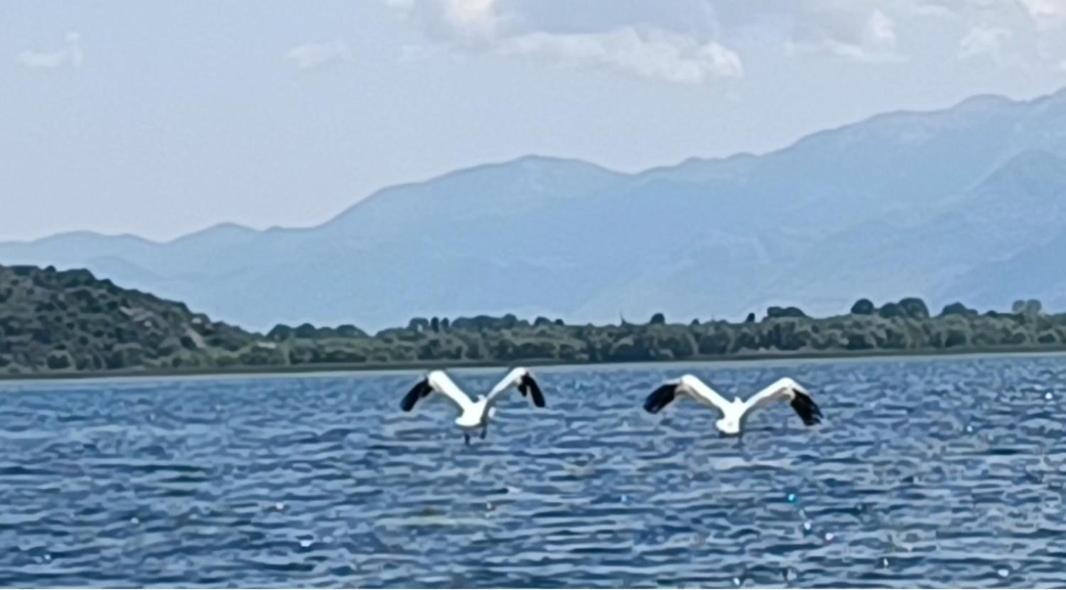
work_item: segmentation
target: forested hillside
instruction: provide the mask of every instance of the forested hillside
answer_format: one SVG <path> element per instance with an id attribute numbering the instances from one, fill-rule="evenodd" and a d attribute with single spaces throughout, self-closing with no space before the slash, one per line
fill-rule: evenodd
<path id="1" fill-rule="evenodd" d="M 761 319 L 752 314 L 742 323 L 696 319 L 674 324 L 658 313 L 645 323 L 623 322 L 617 325 L 572 325 L 543 317 L 530 321 L 513 316 L 460 318 L 415 318 L 406 327 L 383 330 L 372 335 L 352 325 L 329 327 L 278 325 L 265 335 L 217 322 L 180 304 L 134 290 L 124 289 L 83 270 L 60 271 L 50 268 L 0 266 L 0 375 L 93 374 L 111 372 L 166 372 L 232 370 L 274 370 L 346 367 L 414 367 L 433 364 L 481 364 L 611 362 L 729 358 L 781 355 L 835 355 L 880 353 L 1051 350 L 1066 349 L 1066 314 L 1046 315 L 1037 301 L 1017 302 L 1010 313 L 980 312 L 955 303 L 933 316 L 921 300 L 912 297 L 878 306 L 867 300 L 858 301 L 846 315 L 813 319 L 796 307 L 771 307 Z"/>
<path id="2" fill-rule="evenodd" d="M 87 270 L 59 271 L 26 266 L 0 267 L 0 373 L 87 372 L 127 369 L 151 369 L 216 366 L 224 362 L 243 363 L 249 352 L 241 350 L 254 340 L 247 332 L 235 327 L 212 321 L 204 315 L 191 312 L 184 304 L 162 300 L 152 295 L 119 287 L 108 280 L 98 280 Z"/>

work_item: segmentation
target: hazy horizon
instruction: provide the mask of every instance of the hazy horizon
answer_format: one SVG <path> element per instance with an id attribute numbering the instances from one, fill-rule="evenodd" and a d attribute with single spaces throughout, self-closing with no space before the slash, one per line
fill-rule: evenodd
<path id="1" fill-rule="evenodd" d="M 716 156 L 689 156 L 679 161 L 652 165 L 631 170 L 613 168 L 604 164 L 581 158 L 538 153 L 528 153 L 505 159 L 487 161 L 382 186 L 362 195 L 355 196 L 351 203 L 341 205 L 340 209 L 319 220 L 303 225 L 274 224 L 257 226 L 227 219 L 220 219 L 182 233 L 160 237 L 154 237 L 130 231 L 108 233 L 86 228 L 76 228 L 25 238 L 7 239 L 0 236 L 0 241 L 29 242 L 59 235 L 85 232 L 112 237 L 131 236 L 158 243 L 166 243 L 208 230 L 227 226 L 262 231 L 273 229 L 310 229 L 326 223 L 361 201 L 383 190 L 407 185 L 429 183 L 456 173 L 488 166 L 501 165 L 530 158 L 536 159 L 571 160 L 588 163 L 621 174 L 639 174 L 660 168 L 671 168 L 693 159 L 723 159 L 743 155 L 764 155 L 787 149 L 805 138 L 823 131 L 830 131 L 854 125 L 879 116 L 905 112 L 916 113 L 932 113 L 947 110 L 965 101 L 983 96 L 995 96 L 1018 102 L 1027 102 L 1061 92 L 1066 92 L 1066 85 L 1050 92 L 1026 97 L 1016 97 L 999 94 L 973 95 L 941 108 L 922 110 L 900 109 L 874 113 L 856 120 L 843 123 L 837 126 L 814 130 L 787 141 L 781 145 L 758 151 L 739 151 Z"/>
<path id="2" fill-rule="evenodd" d="M 529 154 L 578 159 L 623 172 L 635 172 L 684 160 L 773 151 L 812 133 L 894 110 L 941 110 L 980 93 L 1028 100 L 1066 85 L 1066 4 L 1044 0 L 951 3 L 927 0 L 885 3 L 805 0 L 784 6 L 759 1 L 740 6 L 712 0 L 674 0 L 665 4 L 592 1 L 570 7 L 564 18 L 546 4 L 518 0 L 384 0 L 357 4 L 331 3 L 312 13 L 278 2 L 166 6 L 117 3 L 97 6 L 10 2 L 0 6 L 9 33 L 0 39 L 0 83 L 12 90 L 0 110 L 0 173 L 5 195 L 0 240 L 27 240 L 74 230 L 136 235 L 164 241 L 224 222 L 256 228 L 317 226 L 378 189 Z"/>

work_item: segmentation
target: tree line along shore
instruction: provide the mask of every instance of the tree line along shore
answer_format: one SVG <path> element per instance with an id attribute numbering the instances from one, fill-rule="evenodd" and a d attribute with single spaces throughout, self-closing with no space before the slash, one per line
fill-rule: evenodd
<path id="1" fill-rule="evenodd" d="M 380 368 L 443 364 L 482 365 L 525 363 L 602 363 L 697 360 L 786 356 L 825 356 L 1066 350 L 1066 314 L 1046 314 L 1037 300 L 1017 301 L 1010 311 L 979 311 L 954 302 L 934 314 L 921 299 L 912 297 L 879 305 L 862 298 L 842 315 L 812 318 L 796 307 L 770 307 L 761 317 L 751 314 L 741 322 L 719 320 L 676 323 L 657 313 L 644 323 L 621 322 L 613 325 L 577 325 L 542 317 L 530 320 L 514 317 L 413 318 L 407 325 L 370 334 L 350 324 L 332 327 L 278 325 L 264 335 L 217 321 L 186 306 L 94 277 L 89 271 L 0 265 L 0 376 L 17 377 L 146 373 L 310 370 L 316 368 Z"/>

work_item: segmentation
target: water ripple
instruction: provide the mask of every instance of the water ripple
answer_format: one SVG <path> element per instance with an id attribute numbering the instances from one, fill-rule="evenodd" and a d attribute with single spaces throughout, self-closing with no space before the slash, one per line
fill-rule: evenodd
<path id="1" fill-rule="evenodd" d="M 0 534 L 0 586 L 218 586 L 721 587 L 848 586 L 853 587 L 1066 586 L 1066 358 L 1019 358 L 541 369 L 550 407 L 535 411 L 517 397 L 504 403 L 487 439 L 465 447 L 445 403 L 429 403 L 411 415 L 398 412 L 398 399 L 415 374 L 0 384 Z M 786 373 L 809 385 L 827 413 L 824 427 L 806 430 L 785 405 L 754 416 L 744 437 L 729 440 L 714 434 L 712 413 L 696 406 L 678 407 L 654 417 L 639 410 L 642 398 L 656 383 L 685 370 L 703 376 L 725 392 L 744 395 Z M 468 370 L 456 376 L 470 390 L 490 388 L 498 373 Z"/>

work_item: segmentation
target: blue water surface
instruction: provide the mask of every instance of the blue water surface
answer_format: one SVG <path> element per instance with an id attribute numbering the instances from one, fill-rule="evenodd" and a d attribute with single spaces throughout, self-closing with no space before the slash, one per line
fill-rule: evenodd
<path id="1" fill-rule="evenodd" d="M 0 586 L 258 586 L 470 587 L 745 586 L 1066 586 L 1066 358 L 1050 356 L 860 361 L 547 368 L 537 370 L 549 407 L 538 410 L 517 394 L 504 401 L 486 439 L 465 447 L 451 407 L 439 399 L 402 414 L 398 401 L 418 376 L 417 372 L 348 375 L 0 383 Z M 809 386 L 828 419 L 820 427 L 806 428 L 784 403 L 752 417 L 742 438 L 722 438 L 713 431 L 714 412 L 690 402 L 677 403 L 656 417 L 642 412 L 641 401 L 661 380 L 691 371 L 727 394 L 745 396 L 780 376 L 789 375 Z M 503 372 L 490 370 L 454 372 L 455 379 L 472 393 L 488 389 Z"/>

